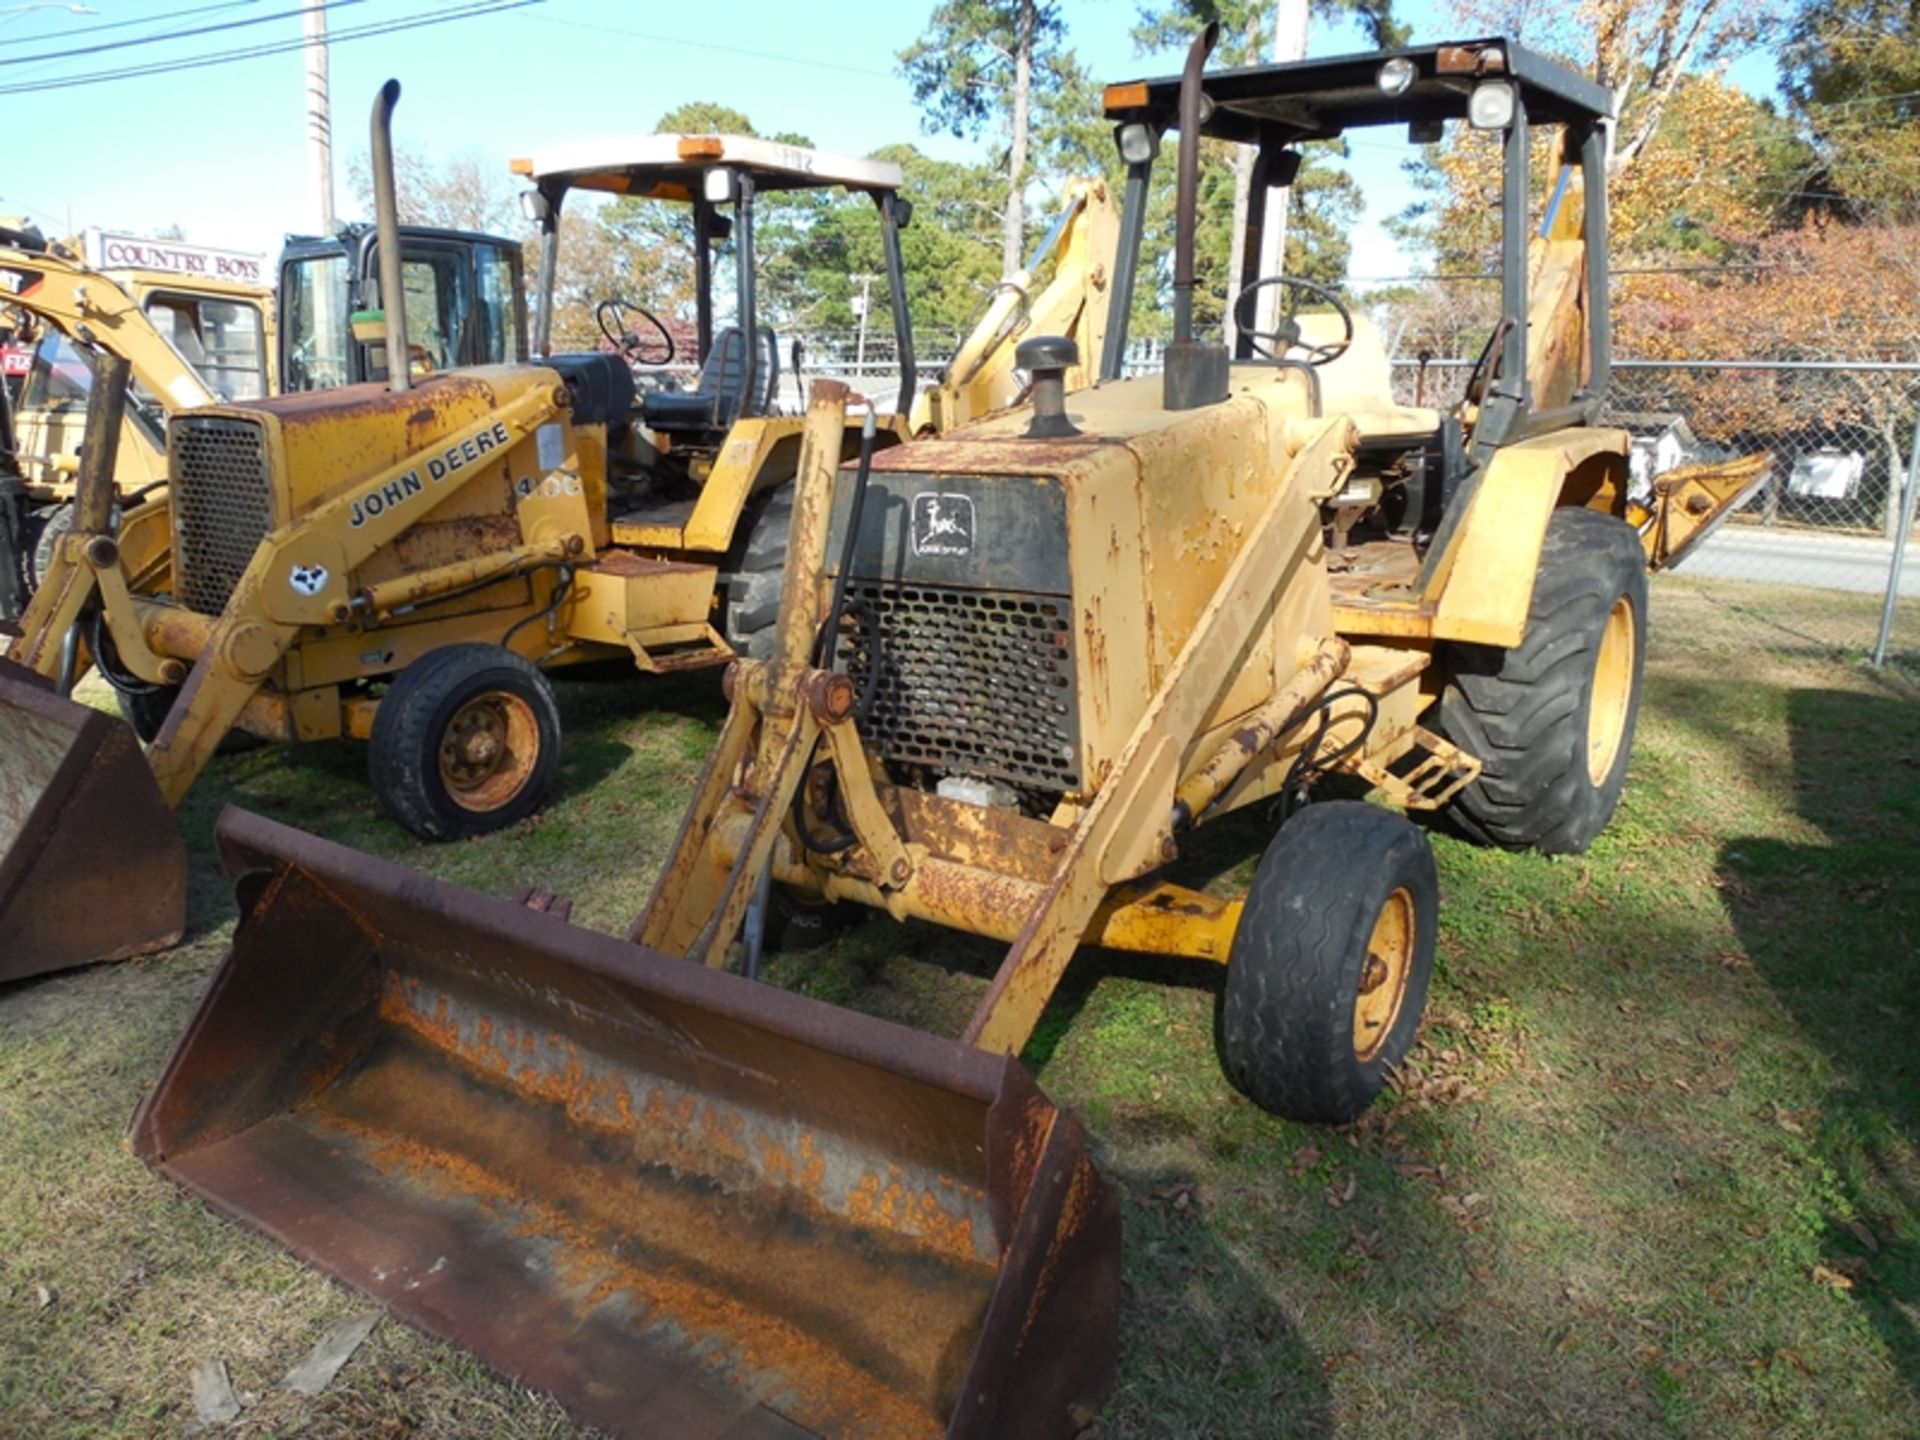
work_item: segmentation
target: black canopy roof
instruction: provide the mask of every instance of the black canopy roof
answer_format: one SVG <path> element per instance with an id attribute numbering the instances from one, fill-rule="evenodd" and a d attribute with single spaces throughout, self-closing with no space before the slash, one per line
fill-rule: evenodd
<path id="1" fill-rule="evenodd" d="M 1203 76 L 1203 89 L 1212 109 L 1201 128 L 1207 136 L 1250 143 L 1276 127 L 1296 138 L 1330 138 L 1349 128 L 1465 118 L 1470 91 L 1482 79 L 1506 78 L 1518 81 L 1524 111 L 1534 121 L 1584 124 L 1611 115 L 1611 95 L 1603 86 L 1561 63 L 1508 40 L 1497 38 L 1378 51 L 1339 57 L 1211 71 Z M 1107 117 L 1117 123 L 1145 121 L 1162 130 L 1176 125 L 1180 80 L 1177 76 L 1107 86 L 1105 96 Z M 1397 57 L 1412 62 L 1417 76 L 1403 92 L 1390 96 L 1379 87 L 1381 65 Z"/>

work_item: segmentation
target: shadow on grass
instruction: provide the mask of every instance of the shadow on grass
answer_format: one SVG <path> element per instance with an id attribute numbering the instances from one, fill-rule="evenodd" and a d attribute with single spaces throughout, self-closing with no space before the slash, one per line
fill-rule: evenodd
<path id="1" fill-rule="evenodd" d="M 1920 1331 L 1912 1318 L 1920 1301 L 1920 1248 L 1911 1237 L 1911 1217 L 1920 1212 L 1920 1051 L 1914 1043 L 1920 1007 L 1920 704 L 1856 692 L 1811 689 L 1790 692 L 1788 714 L 1796 809 L 1824 833 L 1826 844 L 1794 844 L 1766 834 L 1731 840 L 1719 855 L 1719 884 L 1731 918 L 1753 963 L 1809 1039 L 1822 1048 L 1834 1071 L 1814 1133 L 1837 1138 L 1819 1159 L 1832 1170 L 1824 1249 L 1831 1274 L 1851 1282 L 1850 1294 L 1879 1334 L 1909 1391 L 1920 1396 Z"/>
<path id="2" fill-rule="evenodd" d="M 1229 1251 L 1202 1210 L 1206 1179 L 1184 1165 L 1139 1168 L 1109 1151 L 1100 1164 L 1122 1202 L 1126 1257 L 1121 1327 L 1121 1385 L 1086 1440 L 1160 1440 L 1175 1435 L 1319 1437 L 1334 1434 L 1333 1408 L 1324 1365 L 1266 1284 Z"/>

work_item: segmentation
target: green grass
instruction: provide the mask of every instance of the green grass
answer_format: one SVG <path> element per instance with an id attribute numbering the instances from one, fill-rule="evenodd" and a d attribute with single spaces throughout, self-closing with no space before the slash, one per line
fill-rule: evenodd
<path id="1" fill-rule="evenodd" d="M 1112 1437 L 1414 1436 L 1887 1436 L 1920 1432 L 1920 697 L 1852 664 L 1742 645 L 1721 597 L 1676 581 L 1656 589 L 1661 612 L 1630 784 L 1618 820 L 1587 856 L 1558 860 L 1487 852 L 1436 834 L 1444 898 L 1440 962 L 1424 1037 L 1398 1091 L 1347 1132 L 1319 1131 L 1267 1118 L 1225 1085 L 1212 1049 L 1216 971 L 1094 951 L 1081 954 L 1025 1055 L 1049 1093 L 1083 1116 L 1127 1223 L 1120 1382 L 1097 1430 Z M 216 1356 L 258 1400 L 231 1434 L 560 1436 L 575 1433 L 554 1405 L 495 1378 L 463 1353 L 386 1322 L 319 1401 L 279 1393 L 277 1379 L 355 1298 L 151 1175 L 121 1147 L 124 1122 L 170 1048 L 231 933 L 232 904 L 209 847 L 218 808 L 232 801 L 497 895 L 532 880 L 574 898 L 577 922 L 619 931 L 642 903 L 723 711 L 712 679 L 562 686 L 570 749 L 560 797 L 541 819 L 480 843 L 422 848 L 379 814 L 351 744 L 221 758 L 184 811 L 195 860 L 191 939 L 165 956 L 0 989 L 0 1433 L 53 1437 L 178 1435 L 191 1417 L 190 1370 Z M 770 978 L 823 999 L 952 1034 L 985 988 L 997 946 L 876 917 L 815 952 L 775 958 Z M 1223 821 L 1183 863 L 1189 880 L 1230 889 L 1259 857 L 1263 819 Z"/>

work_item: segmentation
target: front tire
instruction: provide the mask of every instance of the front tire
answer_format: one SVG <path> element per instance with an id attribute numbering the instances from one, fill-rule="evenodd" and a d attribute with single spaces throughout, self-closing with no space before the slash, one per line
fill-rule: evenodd
<path id="1" fill-rule="evenodd" d="M 1285 1119 L 1338 1125 L 1354 1120 L 1370 1106 L 1412 1045 L 1423 1011 L 1434 961 L 1439 881 L 1426 834 L 1401 816 L 1361 801 L 1329 801 L 1307 807 L 1283 825 L 1259 863 L 1234 939 L 1217 1022 L 1222 1065 L 1230 1081 L 1262 1108 Z"/>
<path id="2" fill-rule="evenodd" d="M 1483 772 L 1449 806 L 1449 816 L 1466 836 L 1491 846 L 1580 854 L 1610 822 L 1624 786 L 1639 705 L 1645 653 L 1648 588 L 1643 547 L 1630 525 L 1598 511 L 1557 509 L 1549 522 L 1522 644 L 1510 649 L 1453 643 L 1441 659 L 1448 671 L 1438 713 L 1445 734 L 1483 762 Z"/>
<path id="3" fill-rule="evenodd" d="M 402 671 L 378 706 L 370 739 L 369 769 L 372 786 L 387 811 L 412 833 L 429 840 L 454 840 L 485 834 L 510 826 L 532 814 L 546 798 L 557 769 L 561 739 L 560 717 L 550 683 L 533 664 L 500 646 L 466 642 L 434 650 Z"/>

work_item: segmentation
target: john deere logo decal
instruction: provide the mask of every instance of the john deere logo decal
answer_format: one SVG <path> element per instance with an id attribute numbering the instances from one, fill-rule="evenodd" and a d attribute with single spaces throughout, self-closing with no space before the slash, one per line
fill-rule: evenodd
<path id="1" fill-rule="evenodd" d="M 968 495 L 949 493 L 922 493 L 914 497 L 912 513 L 912 535 L 914 554 L 919 555 L 967 556 L 973 552 L 975 537 L 975 519 L 973 503 Z"/>

